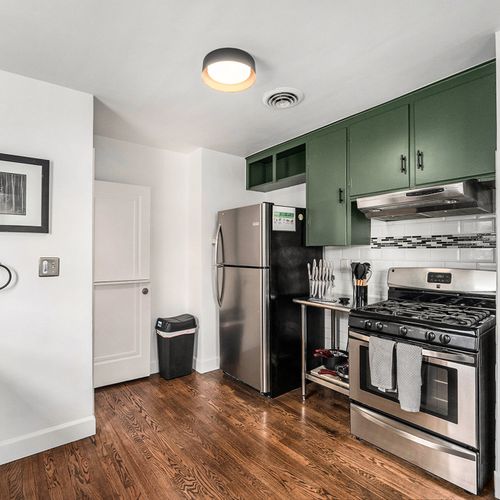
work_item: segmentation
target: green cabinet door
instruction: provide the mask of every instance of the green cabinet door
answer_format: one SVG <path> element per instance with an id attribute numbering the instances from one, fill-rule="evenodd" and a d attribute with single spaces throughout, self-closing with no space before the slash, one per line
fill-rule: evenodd
<path id="1" fill-rule="evenodd" d="M 346 172 L 346 129 L 341 129 L 333 132 L 311 138 L 307 144 L 306 189 L 307 225 L 307 245 L 347 245 Z"/>
<path id="2" fill-rule="evenodd" d="M 417 100 L 414 105 L 415 126 L 416 184 L 418 185 L 443 181 L 448 182 L 458 178 L 478 176 L 495 172 L 496 120 L 495 75 L 492 74 Z"/>
<path id="3" fill-rule="evenodd" d="M 355 196 L 383 191 L 388 191 L 409 188 L 409 105 L 405 104 L 377 114 L 355 123 L 349 127 L 349 153 L 350 189 L 351 196 Z"/>

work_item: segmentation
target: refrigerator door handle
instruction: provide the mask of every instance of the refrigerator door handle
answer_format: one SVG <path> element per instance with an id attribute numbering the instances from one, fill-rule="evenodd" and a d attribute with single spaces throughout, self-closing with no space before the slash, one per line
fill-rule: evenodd
<path id="1" fill-rule="evenodd" d="M 219 223 L 216 231 L 214 247 L 214 266 L 219 266 L 220 264 L 218 261 L 219 246 L 222 240 L 222 227 L 220 223 Z M 222 262 L 224 261 L 224 257 L 223 246 L 222 247 Z"/>
<path id="2" fill-rule="evenodd" d="M 225 270 L 224 266 L 219 265 L 217 268 L 217 301 L 220 309 L 221 306 L 222 308 L 223 296 L 224 298 L 225 278 Z M 219 284 L 218 273 L 219 269 L 223 270 L 222 271 L 222 285 L 219 294 L 219 289 L 218 282 Z"/>
<path id="3" fill-rule="evenodd" d="M 224 269 L 223 265 L 218 262 L 219 246 L 222 239 L 222 231 L 221 224 L 219 223 L 216 231 L 214 247 L 214 286 L 217 303 L 220 309 L 222 305 L 223 292 L 224 288 Z M 223 274 L 222 277 L 222 286 L 220 291 L 219 289 L 219 269 L 222 269 Z M 223 259 L 223 246 L 222 248 L 222 261 Z"/>

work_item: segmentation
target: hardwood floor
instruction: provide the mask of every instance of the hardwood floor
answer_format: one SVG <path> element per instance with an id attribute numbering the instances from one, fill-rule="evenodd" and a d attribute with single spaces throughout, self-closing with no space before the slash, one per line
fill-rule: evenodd
<path id="1" fill-rule="evenodd" d="M 154 499 L 199 498 L 287 499 L 316 498 L 377 498 L 381 499 L 404 498 L 426 499 L 475 498 L 462 490 L 429 475 L 399 459 L 358 441 L 349 434 L 347 398 L 314 385 L 305 406 L 301 403 L 298 390 L 271 401 L 215 371 L 204 375 L 195 374 L 167 382 L 157 376 L 96 390 L 97 435 L 92 437 L 5 465 L 0 467 L 0 499 L 62 499 L 85 498 L 92 499 L 131 498 Z M 493 498 L 490 487 L 483 493 L 482 498 Z"/>

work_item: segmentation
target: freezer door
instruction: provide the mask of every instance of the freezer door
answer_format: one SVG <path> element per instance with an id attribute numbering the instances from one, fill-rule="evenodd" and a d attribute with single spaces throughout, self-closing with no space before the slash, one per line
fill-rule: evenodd
<path id="1" fill-rule="evenodd" d="M 268 288 L 269 278 L 267 269 L 229 267 L 223 267 L 224 287 L 219 315 L 221 369 L 228 374 L 256 389 L 263 393 L 269 392 L 269 365 Z"/>
<path id="2" fill-rule="evenodd" d="M 268 217 L 267 215 L 269 204 L 263 203 L 219 212 L 217 236 L 217 264 L 222 265 L 264 267 L 268 265 L 267 237 L 268 231 L 267 223 Z"/>

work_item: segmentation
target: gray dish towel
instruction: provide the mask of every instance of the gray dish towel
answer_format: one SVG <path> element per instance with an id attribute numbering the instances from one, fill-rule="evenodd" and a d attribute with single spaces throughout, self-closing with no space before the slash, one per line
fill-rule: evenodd
<path id="1" fill-rule="evenodd" d="M 395 342 L 390 340 L 379 338 L 371 335 L 369 343 L 369 361 L 371 385 L 385 391 L 391 391 L 395 390 L 395 379 L 393 365 L 393 361 Z"/>
<path id="2" fill-rule="evenodd" d="M 403 343 L 398 343 L 396 348 L 397 352 L 397 374 L 398 396 L 401 409 L 410 412 L 420 412 L 422 378 L 421 374 L 422 358 L 422 350 L 419 346 Z"/>

